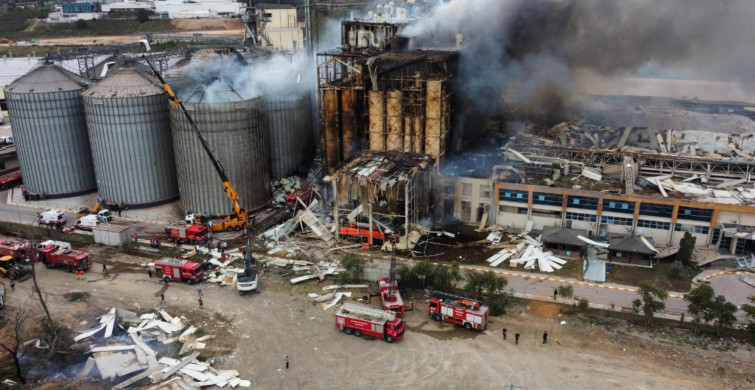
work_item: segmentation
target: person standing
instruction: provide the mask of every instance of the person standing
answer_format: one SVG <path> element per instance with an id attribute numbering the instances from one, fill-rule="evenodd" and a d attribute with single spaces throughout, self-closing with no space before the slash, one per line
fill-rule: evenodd
<path id="1" fill-rule="evenodd" d="M 288 355 L 284 358 L 285 362 L 286 369 L 290 368 L 289 367 L 290 360 Z"/>
<path id="2" fill-rule="evenodd" d="M 102 264 L 102 273 L 107 274 L 108 274 L 107 266 L 105 261 L 103 261 Z"/>
<path id="3" fill-rule="evenodd" d="M 515 345 L 518 345 L 518 340 L 519 342 L 520 335 L 519 333 L 515 333 Z"/>
<path id="4" fill-rule="evenodd" d="M 203 295 L 203 293 L 201 285 L 199 286 L 198 287 L 198 293 L 199 297 L 202 297 Z"/>
<path id="5" fill-rule="evenodd" d="M 122 211 L 122 210 L 120 207 L 118 210 L 118 217 L 121 217 Z"/>
<path id="6" fill-rule="evenodd" d="M 15 291 L 15 280 L 11 280 L 10 283 L 11 290 L 12 292 Z"/>
<path id="7" fill-rule="evenodd" d="M 160 304 L 164 304 L 165 302 L 165 297 L 163 292 L 161 292 L 161 300 Z"/>
<path id="8" fill-rule="evenodd" d="M 557 298 L 558 291 L 557 288 L 554 288 L 553 293 L 553 299 L 556 300 Z"/>
<path id="9" fill-rule="evenodd" d="M 200 309 L 203 309 L 203 300 L 201 296 L 198 299 Z"/>
<path id="10" fill-rule="evenodd" d="M 139 234 L 135 233 L 134 232 L 133 237 L 134 242 L 137 242 L 138 240 L 138 235 Z"/>
<path id="11" fill-rule="evenodd" d="M 147 272 L 149 276 L 149 278 L 152 278 L 152 270 L 153 269 L 149 268 L 148 267 Z"/>
<path id="12" fill-rule="evenodd" d="M 548 330 L 544 331 L 543 336 L 543 344 L 546 344 L 547 342 L 548 332 L 546 331 Z"/>
<path id="13" fill-rule="evenodd" d="M 502 330 L 503 338 L 505 341 L 507 338 L 507 328 L 504 326 Z"/>

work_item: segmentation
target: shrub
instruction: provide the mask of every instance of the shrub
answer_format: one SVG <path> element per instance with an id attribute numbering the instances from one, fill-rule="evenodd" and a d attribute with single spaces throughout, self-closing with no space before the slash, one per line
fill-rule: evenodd
<path id="1" fill-rule="evenodd" d="M 560 296 L 566 298 L 572 298 L 574 295 L 574 291 L 573 286 L 569 285 L 562 285 L 564 286 L 559 286 L 557 289 L 559 297 Z"/>
<path id="2" fill-rule="evenodd" d="M 577 310 L 581 312 L 585 312 L 589 310 L 589 300 L 588 300 L 585 298 L 580 298 L 577 304 Z"/>
<path id="3" fill-rule="evenodd" d="M 675 260 L 672 264 L 667 273 L 669 277 L 680 280 L 682 279 L 684 274 L 685 268 L 681 261 L 677 260 Z"/>

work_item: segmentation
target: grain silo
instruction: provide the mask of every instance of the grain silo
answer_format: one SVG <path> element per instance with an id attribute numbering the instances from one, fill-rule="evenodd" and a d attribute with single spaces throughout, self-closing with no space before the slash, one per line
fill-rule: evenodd
<path id="1" fill-rule="evenodd" d="M 146 207 L 171 201 L 179 198 L 168 109 L 169 101 L 162 88 L 143 74 L 131 67 L 122 67 L 83 93 L 85 108 L 98 191 L 99 199 L 135 207 Z"/>
<path id="2" fill-rule="evenodd" d="M 24 190 L 32 197 L 59 197 L 74 196 L 94 191 L 96 188 L 81 92 L 90 84 L 87 80 L 51 64 L 44 64 L 18 79 L 4 89 L 13 133 L 16 142 L 20 169 L 23 176 Z"/>
<path id="3" fill-rule="evenodd" d="M 312 130 L 312 118 L 311 103 L 309 94 L 304 94 L 297 96 L 287 96 L 265 97 L 265 110 L 270 134 L 271 166 L 271 173 L 273 180 L 300 173 L 300 169 L 308 167 L 313 157 L 315 148 Z"/>
<path id="4" fill-rule="evenodd" d="M 224 168 L 231 184 L 238 194 L 241 207 L 251 211 L 263 206 L 271 200 L 270 178 L 269 138 L 261 98 L 245 99 L 240 95 L 222 78 L 208 85 L 204 85 L 188 90 L 176 87 L 178 97 L 182 99 L 189 113 Z M 183 211 L 210 214 L 226 214 L 232 210 L 232 204 L 225 192 L 219 176 L 184 114 L 178 106 L 172 106 L 170 112 L 181 207 Z"/>

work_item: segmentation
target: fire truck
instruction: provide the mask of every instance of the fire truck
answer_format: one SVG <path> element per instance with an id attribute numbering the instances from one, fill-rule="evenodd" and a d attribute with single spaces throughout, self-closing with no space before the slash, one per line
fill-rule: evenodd
<path id="1" fill-rule="evenodd" d="M 358 304 L 350 303 L 346 303 L 341 306 L 336 314 L 336 328 L 341 330 L 347 334 L 353 334 L 359 337 L 365 335 L 383 339 L 387 342 L 400 341 L 404 334 L 404 325 L 401 319 L 397 317 L 396 313 L 382 310 Z"/>
<path id="2" fill-rule="evenodd" d="M 32 253 L 30 252 L 31 246 L 29 243 L 19 243 L 11 241 L 5 240 L 0 240 L 0 256 L 11 256 L 17 261 L 28 261 Z"/>
<path id="3" fill-rule="evenodd" d="M 15 172 L 11 173 L 1 176 L 0 177 L 0 189 L 5 189 L 17 186 L 21 183 L 22 178 L 20 170 Z"/>
<path id="4" fill-rule="evenodd" d="M 172 281 L 183 281 L 189 284 L 200 283 L 204 277 L 204 270 L 201 264 L 180 259 L 170 258 L 157 261 L 154 264 L 156 272 L 158 278 L 162 278 L 166 283 Z"/>
<path id="5" fill-rule="evenodd" d="M 190 243 L 194 244 L 201 243 L 205 243 L 208 239 L 209 228 L 206 226 L 184 223 L 175 223 L 171 224 L 165 225 L 164 229 L 169 239 L 182 243 Z"/>
<path id="6" fill-rule="evenodd" d="M 394 312 L 399 317 L 403 316 L 405 311 L 405 307 L 401 296 L 398 290 L 398 283 L 396 279 L 396 251 L 395 247 L 398 242 L 398 238 L 396 235 L 392 235 L 390 241 L 392 244 L 392 252 L 390 269 L 389 274 L 389 278 L 383 278 L 378 281 L 379 292 L 382 305 L 385 310 Z"/>
<path id="7" fill-rule="evenodd" d="M 61 267 L 70 272 L 77 270 L 83 270 L 91 268 L 91 263 L 88 252 L 71 249 L 70 243 L 49 240 L 41 243 L 37 246 L 36 255 L 36 261 L 41 261 L 49 268 Z"/>
<path id="8" fill-rule="evenodd" d="M 489 313 L 489 308 L 472 299 L 444 292 L 428 290 L 427 293 L 432 297 L 429 304 L 428 314 L 434 321 L 443 321 L 452 323 L 463 326 L 467 329 L 483 330 L 487 328 Z"/>

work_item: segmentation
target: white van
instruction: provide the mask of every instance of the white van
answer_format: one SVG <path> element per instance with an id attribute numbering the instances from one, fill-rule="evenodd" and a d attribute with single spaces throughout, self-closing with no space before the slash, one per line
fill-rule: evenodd
<path id="1" fill-rule="evenodd" d="M 66 224 L 66 219 L 64 213 L 60 210 L 54 209 L 46 210 L 46 211 L 39 215 L 38 223 L 41 224 L 53 225 L 59 223 Z"/>
<path id="2" fill-rule="evenodd" d="M 89 214 L 81 218 L 76 222 L 75 227 L 79 229 L 86 230 L 91 230 L 98 224 L 99 220 L 98 216 L 93 214 Z"/>

